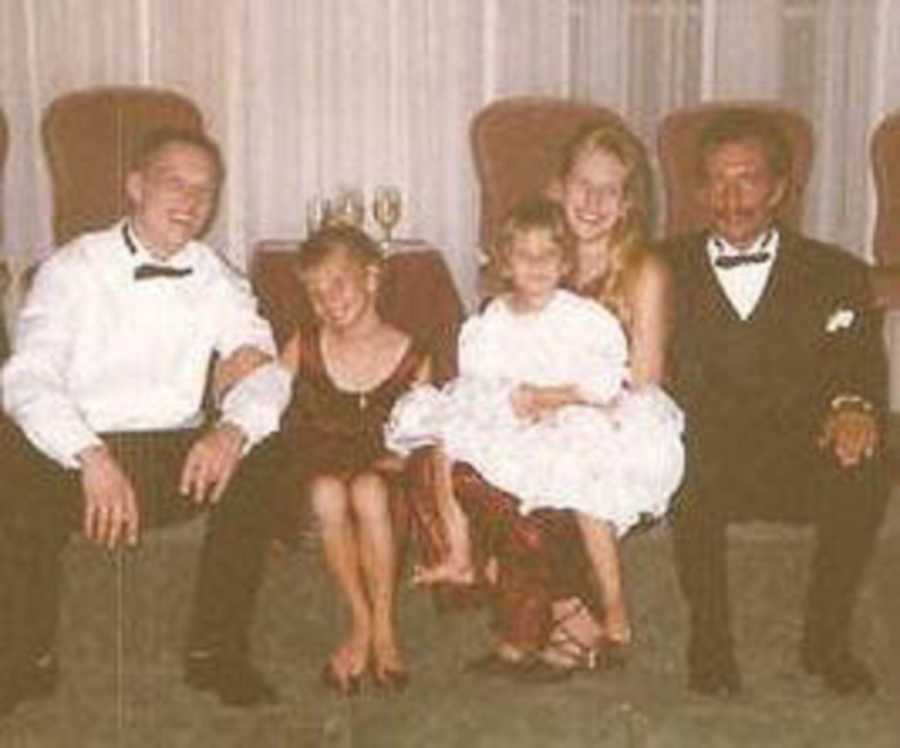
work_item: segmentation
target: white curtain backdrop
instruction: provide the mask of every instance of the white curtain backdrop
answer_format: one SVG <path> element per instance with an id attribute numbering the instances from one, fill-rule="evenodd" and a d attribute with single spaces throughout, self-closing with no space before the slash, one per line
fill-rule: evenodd
<path id="1" fill-rule="evenodd" d="M 399 234 L 426 238 L 442 248 L 465 298 L 472 304 L 475 294 L 478 190 L 469 152 L 468 125 L 475 111 L 498 96 L 536 94 L 595 100 L 620 110 L 654 151 L 658 121 L 673 108 L 709 99 L 777 99 L 806 113 L 815 124 L 817 148 L 807 221 L 808 231 L 868 257 L 875 207 L 868 166 L 868 138 L 882 115 L 900 106 L 900 0 L 235 0 L 0 0 L 0 102 L 11 128 L 11 150 L 4 176 L 4 256 L 15 269 L 50 250 L 50 192 L 39 136 L 40 114 L 55 97 L 73 89 L 106 84 L 146 84 L 173 88 L 193 98 L 203 111 L 210 132 L 221 141 L 230 171 L 212 242 L 239 266 L 246 266 L 252 242 L 261 237 L 302 237 L 306 197 L 347 184 L 370 190 L 383 181 L 400 185 L 407 199 Z"/>

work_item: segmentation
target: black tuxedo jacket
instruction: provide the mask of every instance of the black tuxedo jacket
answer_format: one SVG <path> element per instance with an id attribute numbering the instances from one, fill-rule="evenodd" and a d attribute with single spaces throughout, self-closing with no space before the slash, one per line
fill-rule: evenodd
<path id="1" fill-rule="evenodd" d="M 733 448 L 783 452 L 800 446 L 814 448 L 817 432 L 834 396 L 861 395 L 883 412 L 886 394 L 886 367 L 879 315 L 870 309 L 866 265 L 842 250 L 781 228 L 778 252 L 760 301 L 747 321 L 740 320 L 717 281 L 706 251 L 707 233 L 674 238 L 661 246 L 671 265 L 675 284 L 676 322 L 670 354 L 670 388 L 686 415 L 686 439 L 690 458 L 712 460 Z"/>

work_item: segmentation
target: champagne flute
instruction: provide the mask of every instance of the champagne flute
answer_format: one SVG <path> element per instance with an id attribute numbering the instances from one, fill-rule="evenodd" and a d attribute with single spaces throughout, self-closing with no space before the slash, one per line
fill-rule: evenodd
<path id="1" fill-rule="evenodd" d="M 317 232 L 322 226 L 328 222 L 330 212 L 330 201 L 318 194 L 315 194 L 307 200 L 306 209 L 307 235 L 310 236 Z"/>
<path id="2" fill-rule="evenodd" d="M 390 247 L 392 230 L 401 218 L 401 197 L 399 189 L 392 185 L 381 185 L 376 188 L 373 203 L 373 216 L 384 232 L 383 246 L 386 251 Z"/>

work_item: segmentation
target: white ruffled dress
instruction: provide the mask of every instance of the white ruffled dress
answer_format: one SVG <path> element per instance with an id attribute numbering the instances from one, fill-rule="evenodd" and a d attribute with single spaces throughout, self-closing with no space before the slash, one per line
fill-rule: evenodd
<path id="1" fill-rule="evenodd" d="M 656 517 L 663 515 L 684 474 L 683 413 L 661 388 L 652 386 L 635 391 L 627 388 L 627 341 L 618 320 L 600 304 L 560 289 L 540 312 L 523 314 L 512 311 L 503 297 L 493 301 L 482 314 L 468 319 L 461 332 L 459 346 L 460 376 L 439 390 L 429 384 L 415 388 L 397 401 L 385 429 L 386 445 L 401 455 L 426 444 L 441 443 L 451 460 L 470 464 L 490 483 L 520 498 L 523 513 L 542 507 L 573 509 L 612 523 L 620 536 L 645 516 Z M 517 418 L 509 400 L 514 388 L 523 383 L 541 386 L 575 385 L 589 405 L 563 406 L 550 417 L 534 423 Z"/>

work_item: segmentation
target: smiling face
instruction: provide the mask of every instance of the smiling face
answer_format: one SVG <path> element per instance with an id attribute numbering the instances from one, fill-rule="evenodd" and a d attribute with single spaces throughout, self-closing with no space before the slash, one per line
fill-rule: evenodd
<path id="1" fill-rule="evenodd" d="M 708 213 L 711 229 L 737 249 L 749 248 L 769 227 L 773 221 L 777 208 L 785 192 L 786 180 L 775 174 L 768 160 L 763 143 L 756 138 L 722 142 L 707 152 L 704 163 L 706 182 L 701 193 L 701 199 Z"/>
<path id="2" fill-rule="evenodd" d="M 338 249 L 332 252 L 313 267 L 302 272 L 302 280 L 314 313 L 323 325 L 333 330 L 345 331 L 374 312 L 377 287 L 377 270 L 372 266 L 365 266 L 351 257 L 347 251 Z"/>
<path id="3" fill-rule="evenodd" d="M 131 206 L 131 216 L 136 234 L 152 253 L 162 258 L 170 257 L 184 247 L 187 242 L 199 235 L 204 228 L 214 208 L 219 181 L 218 169 L 211 155 L 199 145 L 174 141 L 165 145 L 139 169 L 128 175 L 126 187 Z"/>
<path id="4" fill-rule="evenodd" d="M 564 251 L 560 244 L 554 240 L 548 229 L 533 228 L 517 232 L 507 248 L 505 255 L 505 274 L 511 284 L 513 298 L 519 308 L 529 310 L 539 310 L 549 301 L 568 269 Z"/>
<path id="5" fill-rule="evenodd" d="M 630 171 L 617 156 L 603 149 L 585 150 L 576 157 L 564 178 L 563 205 L 568 223 L 579 243 L 590 243 L 606 238 L 628 211 L 628 200 L 626 194 L 626 183 Z"/>

